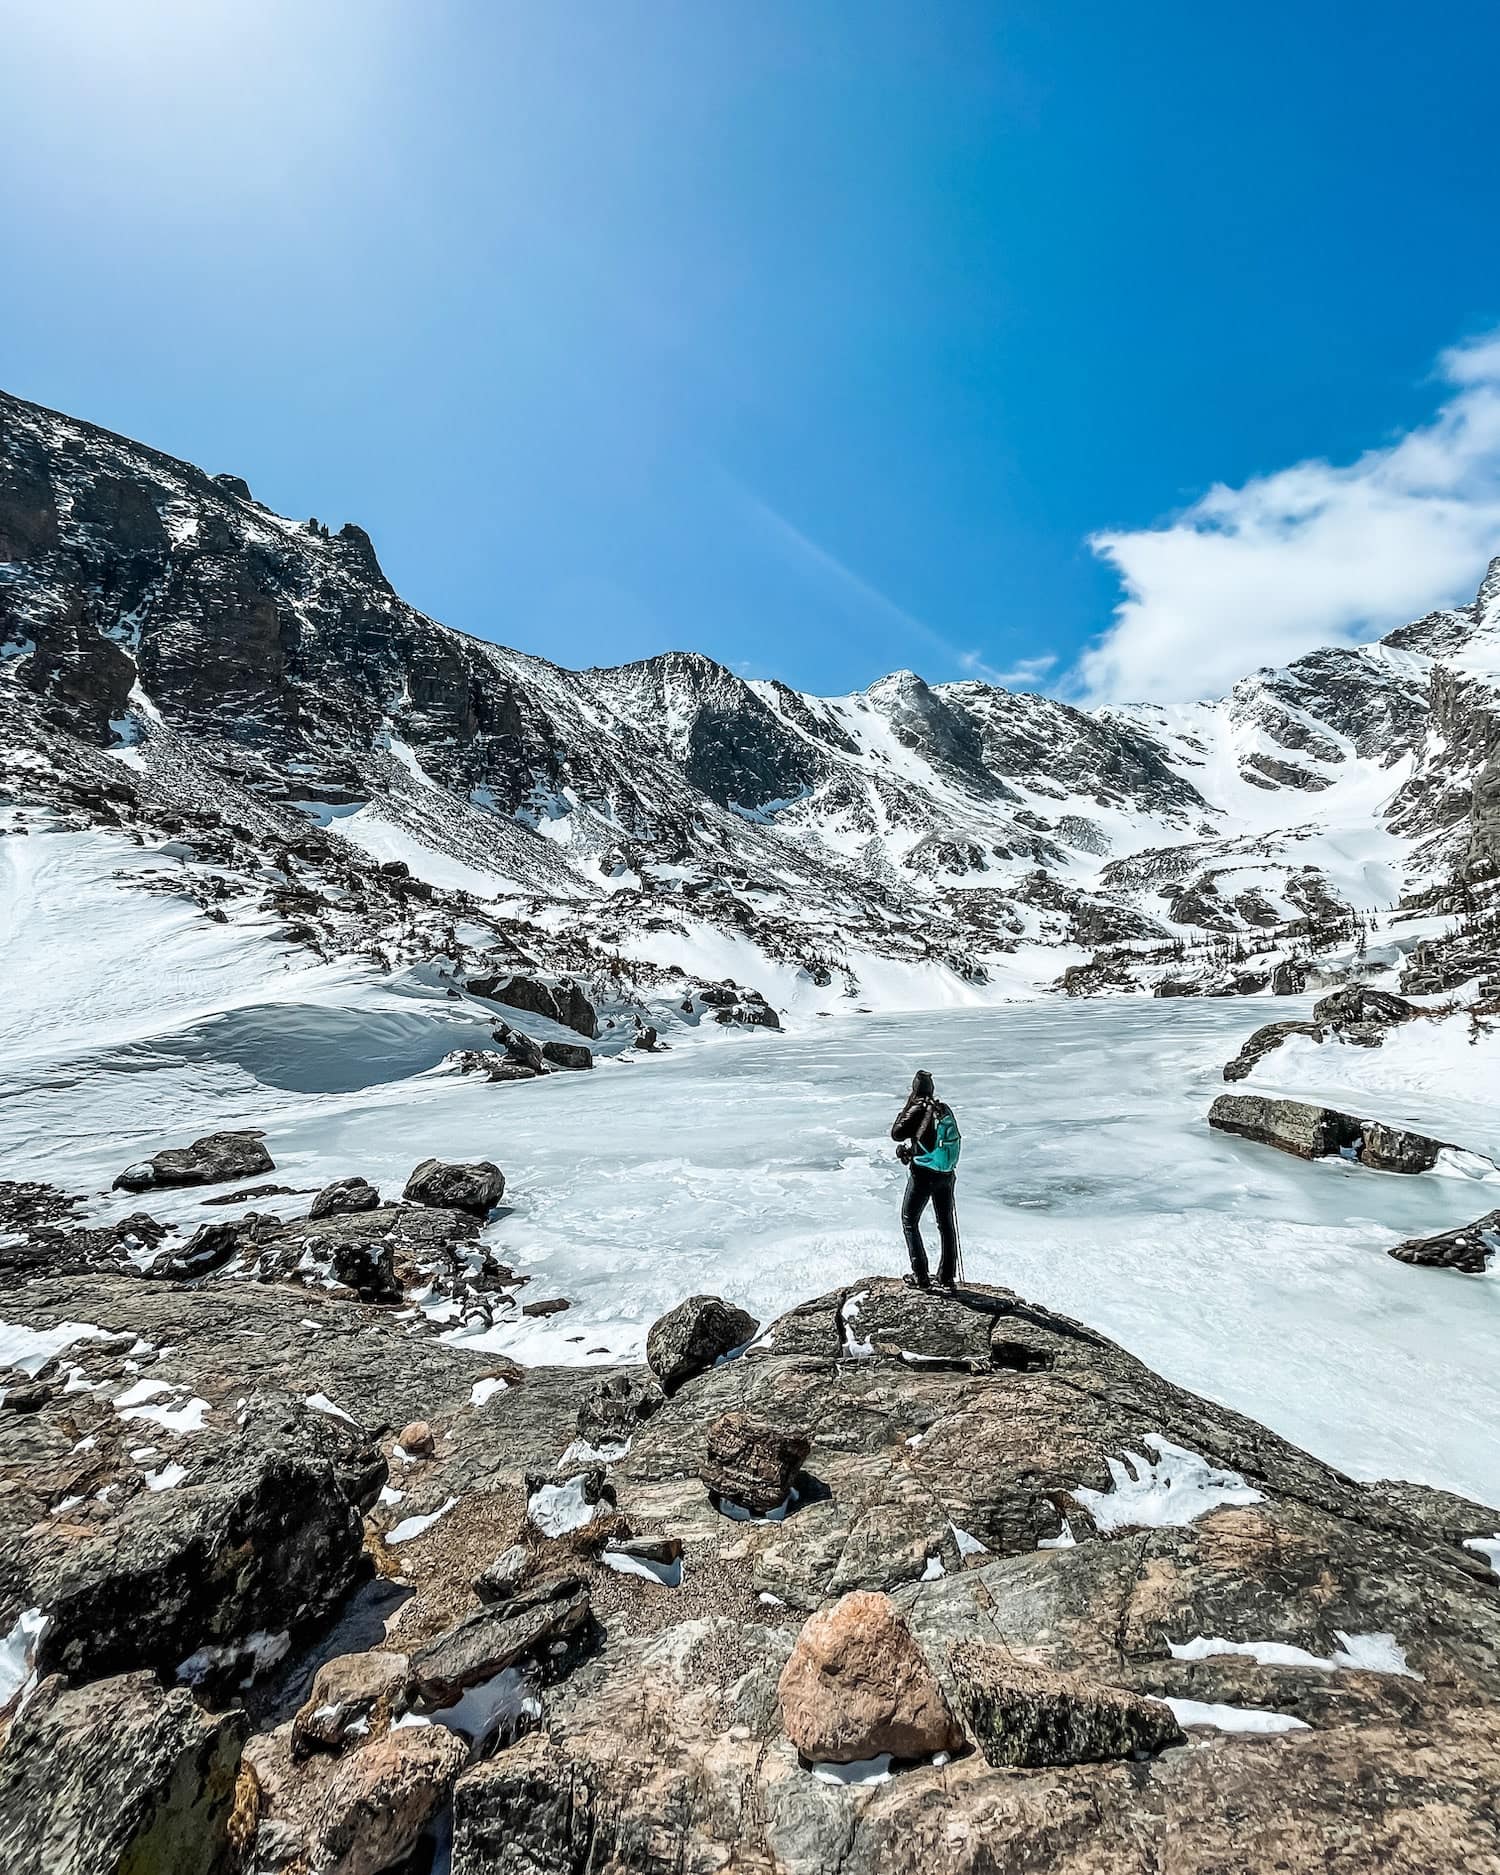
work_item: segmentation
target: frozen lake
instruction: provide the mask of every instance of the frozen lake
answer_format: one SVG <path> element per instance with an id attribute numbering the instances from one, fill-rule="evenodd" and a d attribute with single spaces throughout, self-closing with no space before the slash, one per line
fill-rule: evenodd
<path id="1" fill-rule="evenodd" d="M 964 1127 L 959 1209 L 968 1275 L 1007 1284 L 1110 1333 L 1167 1376 L 1244 1410 L 1354 1474 L 1411 1476 L 1500 1501 L 1500 1307 L 1496 1280 L 1408 1269 L 1382 1254 L 1399 1237 L 1467 1221 L 1496 1202 L 1500 1187 L 1457 1178 L 1384 1176 L 1339 1163 L 1309 1164 L 1210 1133 L 1203 1122 L 1224 1061 L 1260 1021 L 1301 1012 L 1289 1000 L 1048 1002 L 993 1010 L 821 1021 L 805 1034 L 696 1037 L 657 1059 L 603 1063 L 594 1073 L 502 1088 L 431 1071 L 447 1049 L 484 1041 L 486 1025 L 440 995 L 328 971 L 264 973 L 265 943 L 193 932 L 192 967 L 164 975 L 179 914 L 168 901 L 139 899 L 117 949 L 97 922 L 82 1013 L 53 952 L 25 945 L 36 975 L 29 1023 L 11 1002 L 10 1073 L 0 1095 L 0 1171 L 93 1192 L 98 1217 L 139 1206 L 106 1186 L 131 1159 L 220 1125 L 263 1125 L 282 1181 L 303 1188 L 360 1172 L 393 1194 L 423 1156 L 494 1158 L 508 1174 L 510 1207 L 486 1231 L 500 1257 L 532 1275 L 528 1297 L 567 1296 L 575 1306 L 554 1320 L 495 1330 L 485 1342 L 529 1361 L 636 1355 L 655 1316 L 694 1290 L 720 1291 L 767 1318 L 800 1299 L 875 1270 L 905 1268 L 896 1214 L 903 1179 L 886 1134 L 914 1067 L 931 1066 Z M 1500 1137 L 1475 1137 L 1475 1109 L 1446 1117 L 1440 1103 L 1412 1116 L 1495 1154 Z M 156 1214 L 201 1223 L 199 1196 L 152 1194 Z"/>

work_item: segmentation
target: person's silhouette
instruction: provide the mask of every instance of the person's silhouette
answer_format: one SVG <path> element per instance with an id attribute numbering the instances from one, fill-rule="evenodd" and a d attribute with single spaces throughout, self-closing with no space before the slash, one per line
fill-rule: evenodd
<path id="1" fill-rule="evenodd" d="M 954 1190 L 961 1137 L 951 1108 L 936 1096 L 932 1073 L 922 1069 L 914 1075 L 908 1099 L 891 1127 L 891 1138 L 898 1142 L 898 1156 L 909 1169 L 902 1205 L 902 1225 L 912 1271 L 905 1281 L 925 1291 L 931 1287 L 928 1260 L 920 1229 L 920 1217 L 931 1201 L 940 1234 L 939 1288 L 951 1294 L 954 1290 L 959 1246 Z"/>

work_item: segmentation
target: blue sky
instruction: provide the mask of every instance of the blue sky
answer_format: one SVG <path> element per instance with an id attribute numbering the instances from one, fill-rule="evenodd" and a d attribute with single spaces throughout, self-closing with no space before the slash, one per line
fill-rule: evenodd
<path id="1" fill-rule="evenodd" d="M 249 481 L 279 511 L 366 525 L 397 588 L 447 622 L 578 665 L 686 646 L 814 690 L 844 691 L 903 664 L 936 678 L 998 673 L 1092 697 L 1198 694 L 1329 637 L 1364 636 L 1472 588 L 1500 537 L 1500 345 L 1500 183 L 1483 77 L 1500 59 L 1500 17 L 1491 6 L 1009 4 L 690 0 L 462 4 L 260 0 L 18 0 L 1 75 L 0 384 Z"/>

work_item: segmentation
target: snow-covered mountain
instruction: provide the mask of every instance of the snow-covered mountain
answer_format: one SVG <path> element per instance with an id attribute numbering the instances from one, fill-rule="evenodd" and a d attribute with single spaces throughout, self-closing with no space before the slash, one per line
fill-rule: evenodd
<path id="1" fill-rule="evenodd" d="M 1217 702 L 1082 711 L 1051 698 L 897 672 L 855 695 L 825 700 L 739 676 L 690 651 L 579 673 L 436 624 L 395 595 L 363 530 L 280 518 L 244 485 L 17 399 L 0 396 L 0 805 L 14 829 L 41 812 L 169 843 L 210 917 L 234 920 L 254 890 L 308 949 L 392 964 L 446 956 L 462 971 L 500 957 L 654 984 L 732 977 L 786 1003 L 980 1001 L 1068 978 L 1074 991 L 1129 987 L 1173 973 L 1200 987 L 1226 968 L 1251 985 L 1297 949 L 1353 930 L 1350 916 L 1410 901 L 1416 910 L 1473 909 L 1500 867 L 1500 559 L 1471 607 L 1436 613 L 1365 647 L 1320 650 L 1280 671 L 1255 671 Z"/>

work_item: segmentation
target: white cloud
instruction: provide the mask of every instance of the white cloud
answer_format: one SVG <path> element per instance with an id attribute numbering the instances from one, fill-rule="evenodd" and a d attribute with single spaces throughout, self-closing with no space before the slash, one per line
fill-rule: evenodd
<path id="1" fill-rule="evenodd" d="M 1158 528 L 1098 533 L 1089 543 L 1118 573 L 1126 594 L 1108 631 L 1078 662 L 1075 685 L 1092 701 L 1175 700 L 1220 694 L 1249 669 L 1281 664 L 1321 644 L 1373 637 L 1433 608 L 1473 597 L 1489 557 L 1500 551 L 1500 335 L 1497 331 L 1443 354 L 1439 374 L 1450 390 L 1430 422 L 1340 468 L 1322 460 L 1304 462 L 1232 488 L 1219 484 L 1175 519 Z"/>
<path id="2" fill-rule="evenodd" d="M 997 671 L 981 663 L 977 656 L 971 653 L 961 660 L 966 668 L 984 676 L 986 680 L 1009 688 L 1030 689 L 1039 687 L 1058 662 L 1055 654 L 1044 654 L 1017 660 L 1009 669 Z"/>

